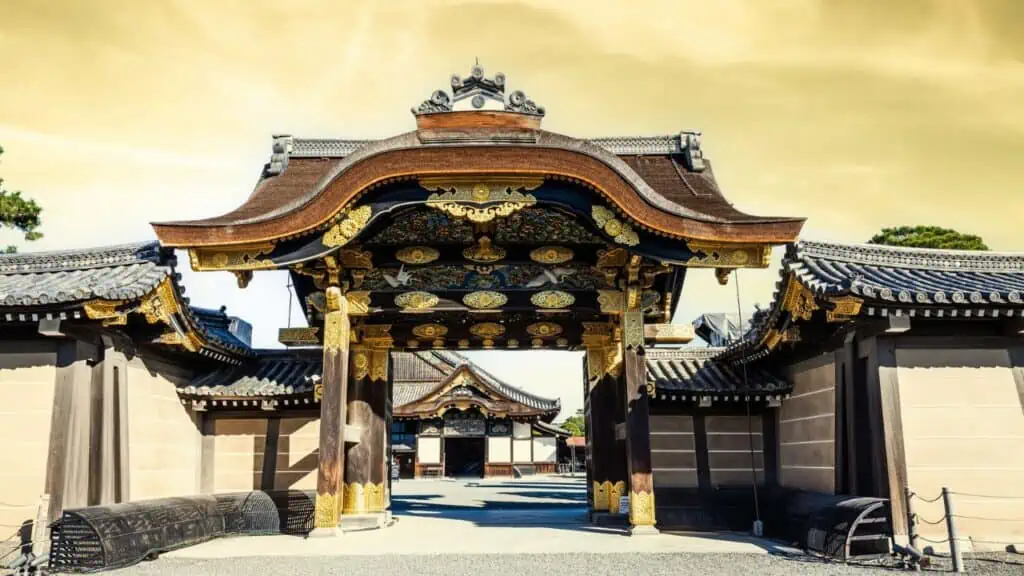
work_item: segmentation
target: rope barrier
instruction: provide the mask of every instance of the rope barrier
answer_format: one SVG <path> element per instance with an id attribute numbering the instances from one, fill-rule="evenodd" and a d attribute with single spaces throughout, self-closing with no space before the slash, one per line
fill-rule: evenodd
<path id="1" fill-rule="evenodd" d="M 950 494 L 954 495 L 965 496 L 975 498 L 1003 499 L 1012 500 L 1024 500 L 1024 496 L 991 495 L 959 492 L 950 491 Z"/>
<path id="2" fill-rule="evenodd" d="M 941 540 L 933 540 L 923 536 L 919 535 L 918 534 L 917 538 L 926 542 L 934 544 L 939 544 L 948 543 L 950 539 L 946 538 Z"/>
<path id="3" fill-rule="evenodd" d="M 941 494 L 933 499 L 930 499 L 923 497 L 916 493 L 911 492 L 911 498 L 916 498 L 927 503 L 932 503 L 940 501 L 942 498 Z"/>
<path id="4" fill-rule="evenodd" d="M 38 506 L 38 504 L 12 504 L 0 502 L 0 507 L 4 508 L 15 509 L 34 508 Z"/>
<path id="5" fill-rule="evenodd" d="M 1020 523 L 1024 522 L 1024 519 L 1001 518 L 981 517 L 965 515 L 954 514 L 953 517 L 958 518 L 978 520 L 986 521 L 999 522 L 1011 522 Z"/>
<path id="6" fill-rule="evenodd" d="M 939 520 L 935 521 L 930 521 L 920 516 L 915 513 L 914 516 L 915 520 L 919 521 L 926 524 L 933 525 L 945 524 L 947 517 L 943 515 Z"/>

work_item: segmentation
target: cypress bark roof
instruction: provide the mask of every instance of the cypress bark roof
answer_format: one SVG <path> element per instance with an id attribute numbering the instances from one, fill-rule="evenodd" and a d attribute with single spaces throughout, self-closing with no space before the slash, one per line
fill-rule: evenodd
<path id="1" fill-rule="evenodd" d="M 777 394 L 790 392 L 791 386 L 786 380 L 771 372 L 763 369 L 747 368 L 745 375 L 742 369 L 715 360 L 724 348 L 684 348 L 671 350 L 651 349 L 646 352 L 648 382 L 654 385 L 656 395 L 662 397 L 679 394 L 711 395 L 748 394 Z"/>

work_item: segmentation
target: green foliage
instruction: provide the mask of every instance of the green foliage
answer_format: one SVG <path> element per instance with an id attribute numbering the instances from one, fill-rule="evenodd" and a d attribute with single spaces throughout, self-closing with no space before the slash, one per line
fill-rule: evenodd
<path id="1" fill-rule="evenodd" d="M 563 422 L 561 427 L 570 432 L 574 436 L 585 436 L 585 420 L 582 411 L 578 411 L 575 415 L 570 417 Z"/>
<path id="2" fill-rule="evenodd" d="M 922 226 L 903 226 L 883 229 L 870 239 L 868 243 L 893 246 L 936 249 L 973 250 L 985 251 L 989 249 L 980 236 L 965 234 L 950 229 L 933 226 Z"/>
<path id="3" fill-rule="evenodd" d="M 21 192 L 4 190 L 3 181 L 0 177 L 0 229 L 11 228 L 23 233 L 26 241 L 36 241 L 43 236 L 39 229 L 42 223 L 41 218 L 42 208 L 33 200 L 22 197 Z M 2 251 L 9 254 L 17 251 L 17 247 L 12 245 Z M 3 153 L 3 148 L 0 146 L 0 157 Z"/>

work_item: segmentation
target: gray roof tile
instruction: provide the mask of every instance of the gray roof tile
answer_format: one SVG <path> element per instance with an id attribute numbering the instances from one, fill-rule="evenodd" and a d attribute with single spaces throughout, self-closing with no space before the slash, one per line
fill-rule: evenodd
<path id="1" fill-rule="evenodd" d="M 319 350 L 270 350 L 258 351 L 256 360 L 244 366 L 223 368 L 199 377 L 187 386 L 179 387 L 179 392 L 184 395 L 237 397 L 248 396 L 268 396 L 312 393 L 314 383 L 322 375 L 322 356 Z M 500 393 L 519 403 L 538 409 L 554 411 L 560 409 L 560 400 L 543 398 L 526 392 L 496 378 L 457 353 L 434 350 L 418 352 L 395 352 L 393 357 L 416 356 L 430 364 L 442 363 L 447 368 L 431 380 L 395 382 L 393 402 L 396 407 L 415 402 L 438 388 L 460 366 L 467 365 L 487 384 Z M 399 362 L 409 362 L 407 357 Z"/>
<path id="2" fill-rule="evenodd" d="M 42 306 L 78 302 L 91 299 L 128 300 L 140 298 L 152 290 L 173 271 L 174 261 L 173 252 L 161 249 L 157 242 L 143 242 L 102 248 L 6 255 L 0 255 L 0 306 Z"/>
<path id="3" fill-rule="evenodd" d="M 746 374 L 739 368 L 715 361 L 715 357 L 722 352 L 723 348 L 684 348 L 671 350 L 651 349 L 646 352 L 648 382 L 654 383 L 657 393 L 692 393 L 700 395 L 716 394 L 785 393 L 792 388 L 783 378 L 765 370 L 751 367 L 746 370 Z"/>

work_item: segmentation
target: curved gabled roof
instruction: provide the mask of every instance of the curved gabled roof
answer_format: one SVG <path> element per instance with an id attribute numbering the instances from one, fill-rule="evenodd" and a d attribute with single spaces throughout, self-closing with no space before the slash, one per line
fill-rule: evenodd
<path id="1" fill-rule="evenodd" d="M 700 156 L 699 137 L 695 132 L 666 136 L 583 140 L 541 130 L 519 130 L 513 137 L 499 127 L 469 131 L 420 130 L 377 141 L 299 140 L 282 136 L 275 141 L 275 153 L 254 191 L 242 206 L 222 216 L 194 221 L 154 223 L 154 228 L 163 245 L 196 247 L 261 242 L 301 234 L 323 226 L 358 195 L 378 183 L 399 178 L 412 179 L 443 174 L 519 173 L 575 180 L 602 192 L 624 215 L 669 237 L 728 242 L 786 243 L 795 239 L 803 223 L 803 218 L 756 217 L 740 212 L 724 198 L 706 161 Z"/>

